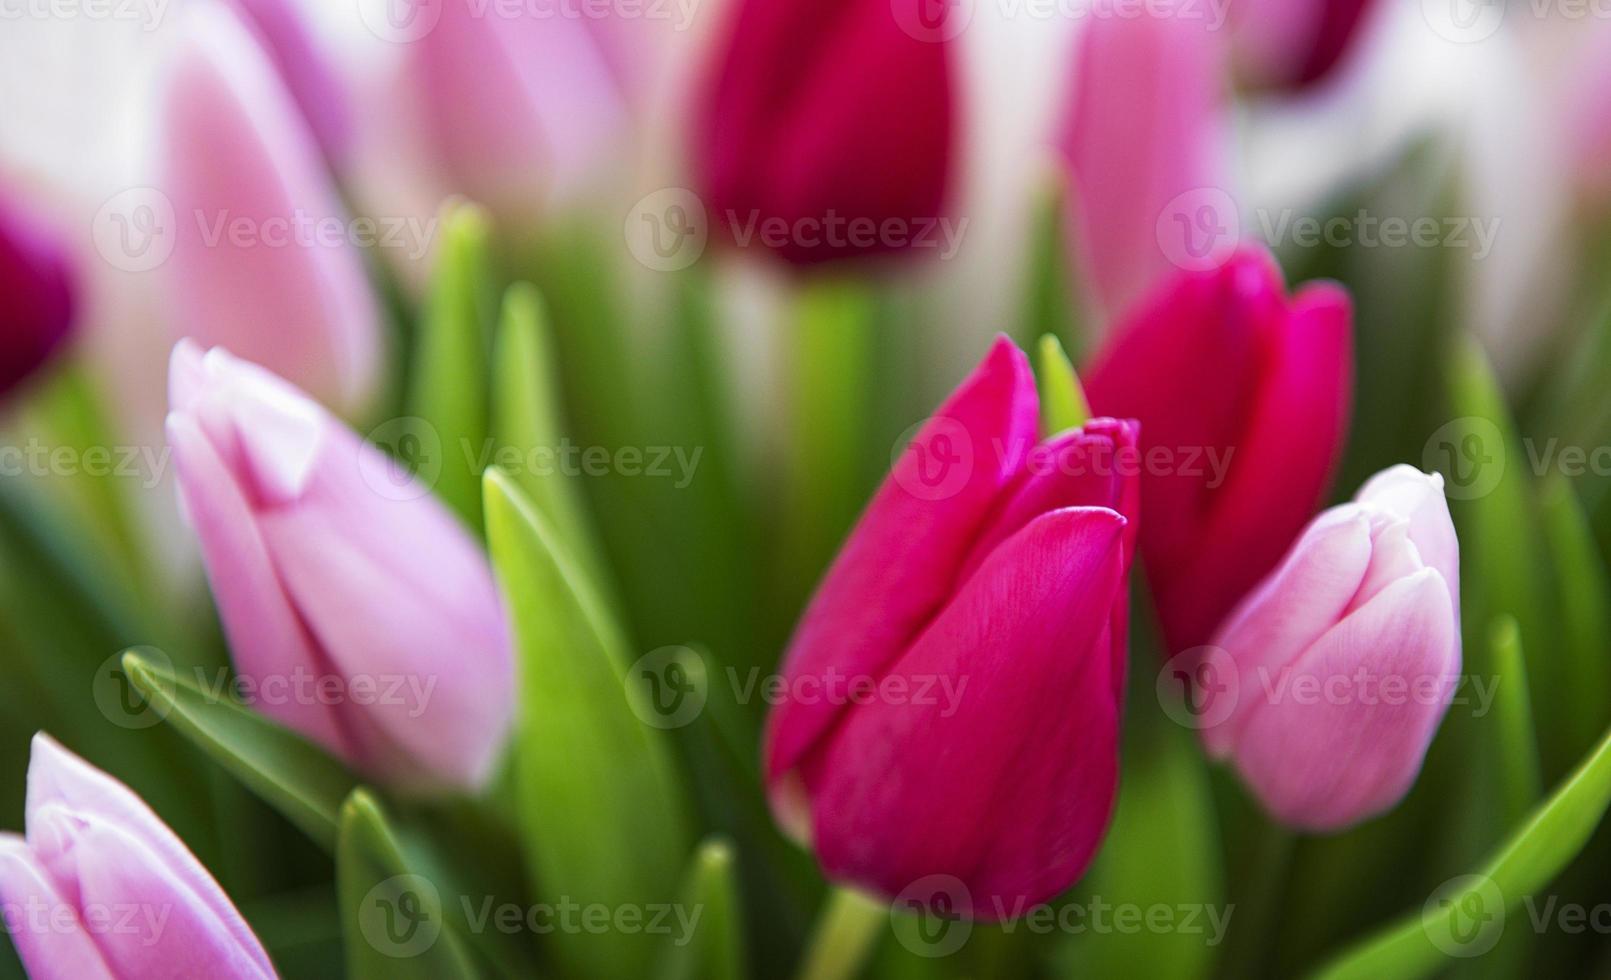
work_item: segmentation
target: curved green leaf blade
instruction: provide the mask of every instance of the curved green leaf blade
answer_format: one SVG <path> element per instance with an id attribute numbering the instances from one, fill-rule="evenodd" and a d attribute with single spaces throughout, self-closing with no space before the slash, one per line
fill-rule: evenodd
<path id="1" fill-rule="evenodd" d="M 1042 406 L 1042 427 L 1045 434 L 1050 435 L 1081 427 L 1092 415 L 1075 371 L 1065 351 L 1055 336 L 1046 333 L 1040 340 L 1037 351 L 1037 370 Z"/>
<path id="2" fill-rule="evenodd" d="M 1595 548 L 1593 532 L 1570 482 L 1559 478 L 1547 481 L 1541 491 L 1540 507 L 1545 540 L 1550 557 L 1559 620 L 1561 673 L 1573 679 L 1560 693 L 1566 700 L 1560 703 L 1557 724 L 1566 746 L 1577 754 L 1587 749 L 1603 726 L 1611 723 L 1611 674 L 1604 669 L 1605 638 L 1611 635 L 1611 582 Z"/>
<path id="3" fill-rule="evenodd" d="M 659 956 L 658 980 L 740 980 L 745 974 L 745 954 L 740 904 L 731 844 L 722 839 L 711 839 L 702 844 L 692 860 L 680 899 L 682 907 L 674 918 L 677 923 L 694 923 L 691 934 L 677 933 L 669 937 Z"/>

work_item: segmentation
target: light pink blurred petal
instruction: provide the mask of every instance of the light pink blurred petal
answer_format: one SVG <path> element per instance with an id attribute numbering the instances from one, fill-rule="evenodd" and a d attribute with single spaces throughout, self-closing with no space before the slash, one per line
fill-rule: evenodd
<path id="1" fill-rule="evenodd" d="M 5 923 L 9 936 L 31 980 L 114 980 L 113 974 L 77 914 L 76 904 L 62 894 L 22 838 L 12 834 L 0 834 L 0 902 L 7 910 Z"/>

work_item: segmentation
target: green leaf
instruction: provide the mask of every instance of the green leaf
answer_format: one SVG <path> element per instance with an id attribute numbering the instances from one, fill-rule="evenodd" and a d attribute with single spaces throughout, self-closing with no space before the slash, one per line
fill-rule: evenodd
<path id="1" fill-rule="evenodd" d="M 374 796 L 360 787 L 341 804 L 336 852 L 337 888 L 347 955 L 348 976 L 357 980 L 472 980 L 481 976 L 452 911 L 458 895 L 444 895 L 436 880 L 413 863 Z"/>
<path id="2" fill-rule="evenodd" d="M 1490 641 L 1497 685 L 1495 705 L 1495 730 L 1498 735 L 1497 757 L 1504 810 L 1504 821 L 1507 826 L 1522 818 L 1543 793 L 1526 668 L 1517 623 L 1513 617 L 1501 616 L 1490 629 Z"/>
<path id="3" fill-rule="evenodd" d="M 1047 176 L 1034 195 L 1031 233 L 1021 321 L 1020 335 L 1026 344 L 1041 336 L 1066 337 L 1078 353 L 1083 339 L 1080 324 L 1079 305 L 1065 223 L 1066 210 L 1065 187 L 1060 171 L 1048 167 Z"/>
<path id="4" fill-rule="evenodd" d="M 545 897 L 616 907 L 667 900 L 674 892 L 687 847 L 684 801 L 672 771 L 663 732 L 643 724 L 629 705 L 624 684 L 627 650 L 624 638 L 539 511 L 508 476 L 493 468 L 485 477 L 488 536 L 493 562 L 510 608 L 516 638 L 520 710 L 514 762 L 525 852 L 531 876 Z M 635 975 L 643 969 L 650 950 L 638 938 L 567 933 L 555 936 L 556 953 L 572 975 Z"/>
<path id="5" fill-rule="evenodd" d="M 148 700 L 150 708 L 220 765 L 327 849 L 335 846 L 341 804 L 359 783 L 347 767 L 310 741 L 226 697 L 221 698 L 204 691 L 134 650 L 123 655 L 123 669 L 131 685 Z"/>
<path id="6" fill-rule="evenodd" d="M 1611 803 L 1611 734 L 1609 730 L 1593 751 L 1558 789 L 1501 845 L 1478 873 L 1458 878 L 1398 922 L 1356 945 L 1318 973 L 1325 980 L 1388 980 L 1426 976 L 1452 963 L 1451 952 L 1463 954 L 1493 943 L 1503 929 L 1505 913 L 1515 911 L 1527 897 L 1535 895 L 1566 868 L 1591 837 Z"/>
<path id="7" fill-rule="evenodd" d="M 1092 415 L 1075 371 L 1057 338 L 1049 333 L 1041 337 L 1038 347 L 1037 370 L 1040 386 L 1043 431 L 1049 435 L 1081 427 Z"/>
<path id="8" fill-rule="evenodd" d="M 1597 732 L 1611 721 L 1611 676 L 1604 668 L 1605 640 L 1611 633 L 1611 587 L 1605 567 L 1596 550 L 1591 527 L 1569 482 L 1559 478 L 1547 481 L 1541 491 L 1541 514 L 1545 540 L 1553 569 L 1552 580 L 1557 603 L 1560 643 L 1556 657 L 1561 663 L 1560 672 L 1573 680 L 1559 692 L 1564 699 L 1555 713 L 1561 740 L 1576 754 L 1591 746 Z"/>
<path id="9" fill-rule="evenodd" d="M 604 567 L 582 506 L 574 478 L 561 467 L 538 457 L 540 453 L 558 453 L 564 433 L 560 420 L 562 412 L 557 392 L 558 382 L 542 299 L 534 285 L 517 282 L 505 293 L 493 360 L 492 431 L 500 452 L 513 452 L 517 457 L 509 469 L 518 484 L 553 527 L 562 534 L 574 556 L 601 589 L 605 586 Z"/>
<path id="10" fill-rule="evenodd" d="M 685 879 L 677 922 L 697 914 L 697 923 L 690 936 L 676 932 L 668 938 L 658 957 L 657 980 L 738 980 L 745 975 L 745 955 L 740 901 L 734 868 L 734 853 L 730 843 L 721 839 L 711 839 L 703 843 L 696 853 Z"/>
<path id="11" fill-rule="evenodd" d="M 441 464 L 434 488 L 438 495 L 473 527 L 480 525 L 479 460 L 489 448 L 487 385 L 489 332 L 492 319 L 493 287 L 489 253 L 490 220 L 480 208 L 463 202 L 449 202 L 444 208 L 442 238 L 418 337 L 409 402 L 411 414 L 431 426 L 440 440 Z"/>

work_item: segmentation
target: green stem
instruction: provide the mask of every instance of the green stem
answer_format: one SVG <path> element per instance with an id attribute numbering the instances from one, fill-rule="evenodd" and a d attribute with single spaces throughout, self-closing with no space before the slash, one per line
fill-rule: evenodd
<path id="1" fill-rule="evenodd" d="M 888 906 L 862 893 L 846 888 L 834 887 L 828 896 L 810 941 L 798 976 L 800 980 L 848 980 L 858 974 L 875 946 L 877 938 L 888 919 Z"/>
<path id="2" fill-rule="evenodd" d="M 1221 961 L 1221 976 L 1228 978 L 1247 978 L 1267 975 L 1272 944 L 1269 938 L 1276 934 L 1286 893 L 1295 838 L 1290 830 L 1265 819 L 1235 911 L 1236 921 L 1229 947 Z"/>

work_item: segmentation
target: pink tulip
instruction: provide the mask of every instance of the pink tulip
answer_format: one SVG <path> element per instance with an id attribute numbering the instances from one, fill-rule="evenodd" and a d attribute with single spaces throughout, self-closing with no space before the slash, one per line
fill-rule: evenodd
<path id="1" fill-rule="evenodd" d="M 942 218 L 953 167 L 953 98 L 947 25 L 926 20 L 924 15 L 951 8 L 925 0 L 853 0 L 812 3 L 799 0 L 741 0 L 713 71 L 695 158 L 708 213 L 737 246 L 759 241 L 790 263 L 800 264 L 901 250 L 906 239 L 877 231 L 888 222 L 912 226 Z M 848 233 L 852 221 L 873 232 L 855 239 Z M 772 223 L 784 232 L 769 239 L 758 231 Z M 842 222 L 836 235 L 828 225 Z"/>
<path id="2" fill-rule="evenodd" d="M 1320 83 L 1348 54 L 1369 22 L 1375 0 L 1253 0 L 1234 8 L 1238 66 L 1254 83 L 1288 89 L 1301 89 Z"/>
<path id="3" fill-rule="evenodd" d="M 26 835 L 0 834 L 0 897 L 10 938 L 32 980 L 135 980 L 190 977 L 272 978 L 277 975 L 263 948 L 223 890 L 177 836 L 129 788 L 79 758 L 42 733 L 34 736 L 27 780 Z"/>
<path id="4" fill-rule="evenodd" d="M 828 875 L 891 896 L 933 873 L 956 876 L 968 894 L 950 896 L 976 918 L 1003 918 L 1057 893 L 1081 876 L 1103 835 L 1116 791 L 1118 728 L 1129 618 L 1126 585 L 1136 510 L 1135 423 L 1102 418 L 1037 444 L 1037 395 L 1024 354 L 1002 338 L 979 368 L 924 425 L 871 503 L 806 609 L 784 660 L 785 694 L 770 715 L 764 765 L 774 811 L 785 828 L 811 841 Z"/>
<path id="5" fill-rule="evenodd" d="M 6 201 L 0 199 L 0 397 L 35 373 L 69 337 L 75 314 L 73 273 L 62 241 L 38 221 Z"/>
<path id="6" fill-rule="evenodd" d="M 490 776 L 509 727 L 513 708 L 510 640 L 488 562 L 476 542 L 426 487 L 288 383 L 217 348 L 206 352 L 185 341 L 172 354 L 167 430 L 185 508 L 201 542 L 204 561 L 240 675 L 252 686 L 262 711 L 324 745 L 365 771 L 399 783 L 477 787 Z M 336 692 L 329 698 L 312 693 L 315 682 Z"/>
<path id="7" fill-rule="evenodd" d="M 245 21 L 252 26 L 328 160 L 337 164 L 343 159 L 351 134 L 347 96 L 332 65 L 318 46 L 297 8 L 297 0 L 232 0 Z"/>
<path id="8" fill-rule="evenodd" d="M 353 411 L 365 404 L 378 379 L 381 322 L 365 276 L 361 254 L 312 134 L 258 43 L 228 6 L 205 4 L 186 10 L 186 30 L 165 86 L 162 185 L 172 204 L 177 223 L 174 251 L 167 268 L 178 335 L 227 346 L 289 378 L 339 410 Z"/>
<path id="9" fill-rule="evenodd" d="M 1156 290 L 1112 336 L 1085 378 L 1088 397 L 1097 412 L 1140 419 L 1146 458 L 1140 482 L 1149 517 L 1141 534 L 1143 556 L 1169 646 L 1175 653 L 1205 642 L 1235 603 L 1272 569 L 1320 503 L 1344 442 L 1351 398 L 1351 305 L 1347 294 L 1333 283 L 1310 284 L 1289 299 L 1273 259 L 1262 251 L 1245 250 L 1215 271 L 1179 274 Z"/>
<path id="10" fill-rule="evenodd" d="M 1327 510 L 1313 521 L 1276 570 L 1236 610 L 1214 640 L 1238 682 L 1204 684 L 1204 716 L 1224 720 L 1202 731 L 1214 757 L 1230 759 L 1267 808 L 1282 822 L 1314 832 L 1337 830 L 1388 810 L 1409 790 L 1456 685 L 1461 664 L 1458 547 L 1439 477 L 1399 464 L 1371 478 L 1352 502 Z M 1234 707 L 1228 712 L 1213 702 L 1234 690 Z"/>
<path id="11" fill-rule="evenodd" d="M 1073 94 L 1058 142 L 1070 171 L 1069 199 L 1075 251 L 1085 285 L 1109 317 L 1121 313 L 1174 269 L 1159 230 L 1169 231 L 1171 211 L 1192 219 L 1203 204 L 1227 211 L 1223 152 L 1227 130 L 1223 104 L 1224 68 L 1222 46 L 1204 12 L 1195 16 L 1149 12 L 1144 16 L 1095 16 L 1079 35 L 1072 82 Z M 1184 4 L 1181 11 L 1206 10 L 1198 5 Z M 1229 223 L 1235 215 L 1222 213 L 1216 220 Z"/>
<path id="12" fill-rule="evenodd" d="M 585 18 L 539 15 L 522 7 L 502 10 L 497 3 L 483 8 L 474 0 L 443 0 L 435 25 L 405 47 L 408 96 L 419 100 L 429 134 L 451 188 L 492 209 L 510 224 L 528 223 L 556 194 L 571 191 L 597 171 L 623 133 L 626 116 L 625 98 L 596 30 Z"/>

